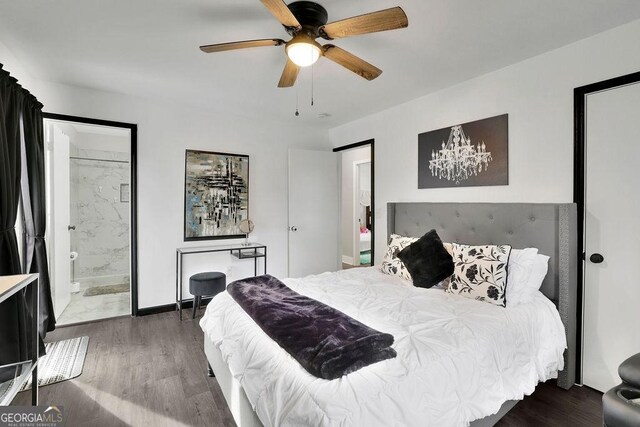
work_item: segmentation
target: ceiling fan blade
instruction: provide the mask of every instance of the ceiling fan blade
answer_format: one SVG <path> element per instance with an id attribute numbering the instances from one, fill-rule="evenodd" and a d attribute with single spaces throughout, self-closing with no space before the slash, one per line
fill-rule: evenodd
<path id="1" fill-rule="evenodd" d="M 248 48 L 268 46 L 277 46 L 285 44 L 284 40 L 278 39 L 260 39 L 258 40 L 253 40 L 234 42 L 215 44 L 210 45 L 200 46 L 200 50 L 206 53 L 211 53 L 232 50 Z"/>
<path id="2" fill-rule="evenodd" d="M 380 69 L 352 54 L 338 47 L 331 44 L 327 44 L 322 47 L 325 57 L 338 64 L 346 68 L 368 80 L 372 80 L 378 77 L 383 72 Z"/>
<path id="3" fill-rule="evenodd" d="M 273 15 L 280 23 L 286 27 L 300 29 L 301 25 L 283 0 L 261 0 L 262 2 Z"/>
<path id="4" fill-rule="evenodd" d="M 353 17 L 330 23 L 320 27 L 319 32 L 322 37 L 329 40 L 334 39 L 370 33 L 391 30 L 408 27 L 408 20 L 406 14 L 400 6 L 388 9 L 379 11 Z"/>
<path id="5" fill-rule="evenodd" d="M 295 64 L 287 57 L 287 62 L 284 69 L 277 87 L 285 88 L 283 87 L 290 87 L 294 85 L 296 81 L 300 68 Z"/>

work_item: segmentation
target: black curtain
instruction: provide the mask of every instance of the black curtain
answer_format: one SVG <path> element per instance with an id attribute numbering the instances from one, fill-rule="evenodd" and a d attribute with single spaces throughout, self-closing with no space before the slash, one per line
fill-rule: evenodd
<path id="1" fill-rule="evenodd" d="M 29 195 L 31 209 L 29 213 L 25 210 L 25 220 L 28 216 L 30 221 L 25 221 L 26 238 L 25 243 L 26 248 L 27 268 L 30 273 L 39 273 L 39 331 L 42 338 L 46 337 L 46 332 L 55 330 L 55 320 L 50 285 L 46 248 L 44 237 L 46 224 L 46 195 L 45 191 L 44 138 L 42 112 L 42 106 L 33 95 L 27 93 L 23 106 L 23 123 Z"/>
<path id="2" fill-rule="evenodd" d="M 5 71 L 0 63 L 0 275 L 12 275 L 21 273 L 21 269 L 15 228 L 20 192 L 21 162 L 20 117 L 23 105 L 24 91 L 14 78 Z M 11 297 L 0 305 L 0 365 L 12 363 L 29 358 L 28 349 L 28 333 L 27 310 L 24 293 L 22 292 Z"/>
<path id="3" fill-rule="evenodd" d="M 13 78 L 0 63 L 0 275 L 12 275 L 23 273 L 15 229 L 18 207 L 22 196 L 23 221 L 25 231 L 23 268 L 30 273 L 39 273 L 40 355 L 45 354 L 42 342 L 47 332 L 56 328 L 49 279 L 47 258 L 44 238 L 46 219 L 44 159 L 44 138 L 42 116 L 42 104 Z M 30 306 L 32 286 L 0 304 L 0 365 L 31 359 L 30 320 L 35 308 Z M 0 382 L 6 379 L 0 374 Z"/>

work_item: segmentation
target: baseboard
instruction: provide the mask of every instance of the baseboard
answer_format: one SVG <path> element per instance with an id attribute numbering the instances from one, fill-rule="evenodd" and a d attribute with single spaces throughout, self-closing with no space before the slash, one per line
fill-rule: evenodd
<path id="1" fill-rule="evenodd" d="M 137 316 L 144 316 L 158 314 L 166 312 L 175 311 L 176 309 L 176 304 L 175 303 L 171 304 L 141 308 L 139 308 L 137 312 Z"/>
<path id="2" fill-rule="evenodd" d="M 151 315 L 174 311 L 177 311 L 177 303 L 172 303 L 163 305 L 148 307 L 138 309 L 137 316 L 142 316 Z M 191 309 L 193 306 L 193 300 L 192 299 L 188 300 L 183 300 L 182 307 L 183 311 L 187 309 Z M 205 306 L 211 301 L 212 297 L 203 297 L 201 305 Z"/>
<path id="3" fill-rule="evenodd" d="M 117 319 L 128 318 L 134 317 L 134 316 L 128 314 L 124 315 L 109 317 L 78 322 L 66 324 L 56 324 L 55 330 L 62 328 L 70 327 L 88 324 L 100 322 L 113 320 Z"/>
<path id="4" fill-rule="evenodd" d="M 347 255 L 342 255 L 342 263 L 351 265 L 355 265 L 353 257 L 345 256 Z"/>

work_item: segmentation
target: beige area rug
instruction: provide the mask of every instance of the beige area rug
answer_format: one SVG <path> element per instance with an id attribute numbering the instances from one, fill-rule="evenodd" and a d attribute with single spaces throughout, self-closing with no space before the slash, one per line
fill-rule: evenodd
<path id="1" fill-rule="evenodd" d="M 109 294 L 114 294 L 128 292 L 130 291 L 130 286 L 127 282 L 123 284 L 107 285 L 100 286 L 96 286 L 88 288 L 84 291 L 83 296 L 93 296 Z"/>
<path id="2" fill-rule="evenodd" d="M 57 341 L 45 344 L 47 354 L 39 358 L 38 363 L 38 386 L 44 386 L 78 377 L 82 373 L 89 342 L 89 336 L 80 337 Z M 4 396 L 12 387 L 15 380 L 10 380 L 0 385 L 0 401 L 2 401 Z M 29 380 L 21 387 L 20 392 L 31 388 L 31 376 L 29 376 Z"/>

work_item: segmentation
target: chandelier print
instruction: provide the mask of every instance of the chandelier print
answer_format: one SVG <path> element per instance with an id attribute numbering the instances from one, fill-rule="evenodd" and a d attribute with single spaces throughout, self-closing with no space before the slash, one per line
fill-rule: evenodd
<path id="1" fill-rule="evenodd" d="M 458 187 L 508 185 L 508 113 L 496 116 L 464 123 L 452 123 L 445 127 L 418 134 L 418 189 Z"/>
<path id="2" fill-rule="evenodd" d="M 429 162 L 429 169 L 432 175 L 438 178 L 453 181 L 457 184 L 488 169 L 489 164 L 492 160 L 491 152 L 488 152 L 484 141 L 478 142 L 476 147 L 473 145 L 470 138 L 465 135 L 462 125 L 452 126 L 447 143 L 442 142 L 442 147 L 439 151 L 432 150 L 431 159 Z"/>

